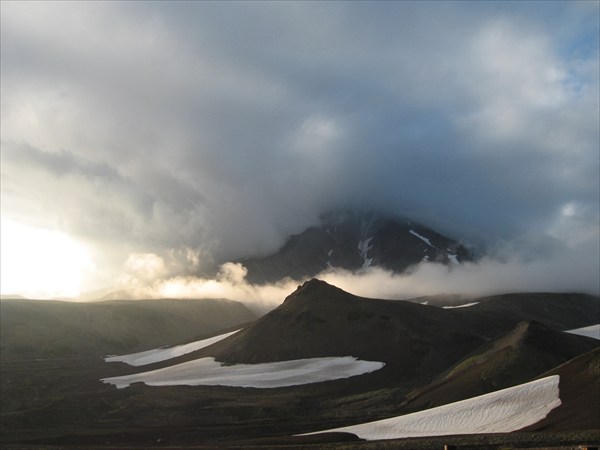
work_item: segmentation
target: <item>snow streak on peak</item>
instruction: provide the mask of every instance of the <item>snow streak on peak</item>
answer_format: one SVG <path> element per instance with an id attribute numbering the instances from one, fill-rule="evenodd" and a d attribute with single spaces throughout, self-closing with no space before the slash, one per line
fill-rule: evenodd
<path id="1" fill-rule="evenodd" d="M 448 255 L 447 256 L 450 262 L 455 265 L 459 265 L 460 263 L 458 260 L 457 255 L 455 254 L 448 253 Z"/>
<path id="2" fill-rule="evenodd" d="M 420 239 L 424 242 L 429 246 L 435 249 L 437 249 L 438 248 L 434 246 L 429 239 L 423 236 L 411 229 L 409 232 L 416 237 Z"/>
<path id="3" fill-rule="evenodd" d="M 371 266 L 373 259 L 368 257 L 368 252 L 374 247 L 370 244 L 373 239 L 372 237 L 359 241 L 358 246 L 359 251 L 360 255 L 363 260 L 362 266 L 359 270 L 359 272 L 364 272 L 367 268 Z"/>

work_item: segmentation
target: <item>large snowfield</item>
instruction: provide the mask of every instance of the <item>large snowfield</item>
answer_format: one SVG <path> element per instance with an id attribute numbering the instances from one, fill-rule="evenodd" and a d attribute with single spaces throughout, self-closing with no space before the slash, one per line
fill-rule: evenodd
<path id="1" fill-rule="evenodd" d="M 360 438 L 368 440 L 393 439 L 412 437 L 439 436 L 446 435 L 511 432 L 536 423 L 546 417 L 548 413 L 561 404 L 559 396 L 559 376 L 555 375 L 546 378 L 465 400 L 410 414 L 372 422 L 322 431 L 313 434 L 328 432 L 343 432 L 355 434 Z"/>
<path id="2" fill-rule="evenodd" d="M 132 366 L 141 366 L 163 361 L 184 355 L 209 346 L 226 338 L 240 331 L 237 330 L 232 332 L 223 334 L 206 339 L 168 348 L 164 348 L 154 349 L 137 353 L 118 356 L 110 356 L 105 358 L 105 362 L 123 362 Z"/>
<path id="3" fill-rule="evenodd" d="M 105 383 L 112 384 L 119 388 L 124 388 L 135 382 L 141 382 L 153 386 L 186 385 L 214 385 L 261 388 L 273 388 L 313 383 L 350 377 L 372 372 L 381 369 L 386 363 L 360 360 L 354 357 L 333 357 L 315 358 L 257 364 L 240 364 L 224 366 L 211 357 L 203 358 L 155 370 L 137 374 L 101 379 Z"/>

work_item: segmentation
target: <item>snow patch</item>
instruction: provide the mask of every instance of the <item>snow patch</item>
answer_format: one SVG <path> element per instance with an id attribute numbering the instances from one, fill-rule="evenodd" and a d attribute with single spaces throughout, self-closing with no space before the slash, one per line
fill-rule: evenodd
<path id="1" fill-rule="evenodd" d="M 359 241 L 358 246 L 359 251 L 360 255 L 363 260 L 363 265 L 359 271 L 364 271 L 371 266 L 373 259 L 368 257 L 368 252 L 374 247 L 370 244 L 374 237 L 371 237 L 364 240 Z"/>
<path id="2" fill-rule="evenodd" d="M 358 246 L 359 252 L 364 259 L 367 255 L 368 251 L 372 249 L 373 248 L 370 244 L 371 240 L 372 241 L 373 237 L 371 237 L 364 240 L 359 241 Z"/>
<path id="3" fill-rule="evenodd" d="M 550 412 L 561 404 L 559 396 L 559 375 L 554 375 L 546 378 L 461 401 L 402 416 L 308 434 L 314 434 L 326 432 L 340 432 L 353 433 L 362 439 L 371 440 L 466 434 L 493 433 L 503 433 L 515 431 L 536 423 L 545 418 Z"/>
<path id="4" fill-rule="evenodd" d="M 185 344 L 169 348 L 161 348 L 130 354 L 119 356 L 112 356 L 104 358 L 106 362 L 123 362 L 132 366 L 141 366 L 163 361 L 184 355 L 209 346 L 226 338 L 240 331 L 235 331 L 223 334 L 206 339 Z"/>
<path id="5" fill-rule="evenodd" d="M 429 246 L 433 248 L 436 248 L 431 242 L 429 239 L 419 234 L 413 230 L 409 230 L 410 233 L 420 239 L 424 242 Z"/>
<path id="6" fill-rule="evenodd" d="M 600 324 L 596 324 L 598 325 L 594 325 L 590 326 L 566 331 L 568 333 L 584 336 L 589 337 L 600 340 Z"/>
<path id="7" fill-rule="evenodd" d="M 443 306 L 443 309 L 449 309 L 464 308 L 473 306 L 478 304 L 480 302 L 470 302 L 472 303 L 467 303 L 459 305 L 453 306 Z"/>
<path id="8" fill-rule="evenodd" d="M 372 264 L 373 259 L 371 258 L 365 258 L 364 262 L 363 260 L 363 264 L 361 267 L 358 272 L 361 273 L 366 271 Z"/>
<path id="9" fill-rule="evenodd" d="M 131 383 L 142 382 L 150 386 L 195 385 L 214 385 L 261 388 L 273 388 L 306 384 L 351 377 L 368 373 L 378 370 L 386 365 L 382 362 L 364 361 L 350 356 L 301 359 L 296 360 L 257 364 L 240 364 L 224 366 L 211 357 L 207 357 L 159 369 L 136 374 L 100 379 L 105 383 L 114 385 L 119 389 L 128 387 Z"/>
<path id="10" fill-rule="evenodd" d="M 456 254 L 454 254 L 448 253 L 447 256 L 450 262 L 455 265 L 460 265 L 460 262 L 459 262 Z"/>

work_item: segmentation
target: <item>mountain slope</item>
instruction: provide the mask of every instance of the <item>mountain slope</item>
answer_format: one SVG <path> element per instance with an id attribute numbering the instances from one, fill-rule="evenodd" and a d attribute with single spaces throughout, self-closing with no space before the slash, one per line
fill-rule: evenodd
<path id="1" fill-rule="evenodd" d="M 439 262 L 449 264 L 472 259 L 468 250 L 458 243 L 428 228 L 408 220 L 380 216 L 373 214 L 348 211 L 342 211 L 323 215 L 319 226 L 311 227 L 299 234 L 291 236 L 283 247 L 277 253 L 257 258 L 246 258 L 239 261 L 248 269 L 247 280 L 253 283 L 258 284 L 273 282 L 288 277 L 298 280 L 310 278 L 327 269 L 338 268 L 353 271 L 359 271 L 376 266 L 396 272 L 402 272 L 412 265 L 425 261 Z"/>
<path id="2" fill-rule="evenodd" d="M 467 356 L 431 383 L 410 393 L 403 405 L 409 411 L 417 411 L 469 398 L 530 381 L 541 374 L 575 357 L 597 348 L 598 342 L 592 339 L 572 335 L 554 330 L 540 323 L 524 321 L 516 325 L 511 331 L 492 341 L 485 344 Z"/>
<path id="3" fill-rule="evenodd" d="M 200 300 L 146 300 L 79 303 L 39 300 L 1 300 L 0 305 L 0 342 L 2 359 L 15 359 L 61 357 L 73 355 L 86 356 L 99 356 L 109 353 L 122 353 L 148 349 L 164 345 L 173 345 L 254 320 L 257 316 L 240 303 L 222 299 Z"/>
<path id="4" fill-rule="evenodd" d="M 600 429 L 600 347 L 597 348 L 566 363 L 540 376 L 540 378 L 553 375 L 560 375 L 560 381 L 559 386 L 562 404 L 542 421 L 531 426 L 528 430 L 542 431 L 585 430 Z"/>

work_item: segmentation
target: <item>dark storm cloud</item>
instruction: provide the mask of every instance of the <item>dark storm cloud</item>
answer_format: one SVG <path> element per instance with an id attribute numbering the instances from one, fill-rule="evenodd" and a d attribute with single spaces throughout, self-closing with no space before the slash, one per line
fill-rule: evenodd
<path id="1" fill-rule="evenodd" d="M 119 242 L 112 250 L 159 252 L 180 248 L 202 249 L 220 261 L 273 250 L 283 243 L 286 236 L 314 223 L 323 210 L 347 206 L 372 209 L 412 217 L 455 237 L 485 245 L 518 240 L 527 249 L 560 248 L 583 236 L 597 241 L 598 211 L 598 6 L 591 2 L 432 3 L 392 2 L 196 2 L 16 3 L 2 3 L 2 94 L 3 214 L 23 217 L 43 208 L 33 190 L 64 198 L 42 214 L 92 241 Z M 36 178 L 20 176 L 36 167 Z"/>
<path id="2" fill-rule="evenodd" d="M 91 161 L 87 161 L 80 157 L 70 152 L 64 150 L 54 153 L 44 152 L 31 146 L 25 145 L 6 145 L 3 149 L 2 157 L 9 163 L 13 163 L 25 167 L 29 166 L 38 167 L 47 172 L 57 177 L 61 177 L 67 175 L 77 175 L 94 180 L 100 179 L 107 183 L 122 183 L 122 178 L 117 171 L 105 163 L 95 163 Z"/>

